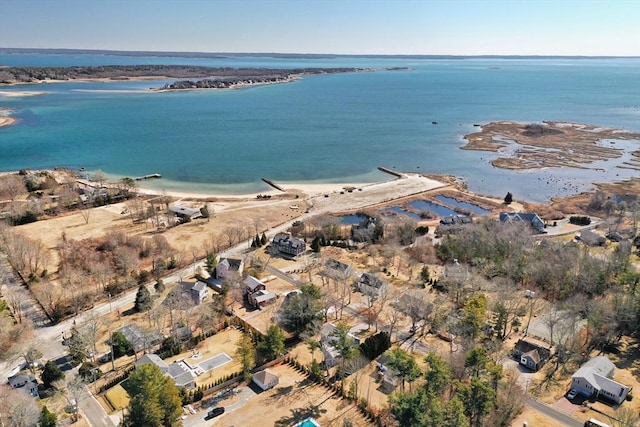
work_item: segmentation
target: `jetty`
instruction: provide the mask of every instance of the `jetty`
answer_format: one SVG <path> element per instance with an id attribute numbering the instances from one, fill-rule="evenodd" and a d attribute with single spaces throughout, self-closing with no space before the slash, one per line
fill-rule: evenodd
<path id="1" fill-rule="evenodd" d="M 155 174 L 150 174 L 138 177 L 135 177 L 134 180 L 137 181 L 152 179 L 160 178 L 162 177 L 161 174 L 157 173 L 153 173 Z"/>
<path id="2" fill-rule="evenodd" d="M 382 166 L 378 166 L 378 170 L 383 171 L 381 172 L 387 173 L 394 176 L 398 178 L 401 178 L 403 175 L 400 173 L 392 170 L 388 168 Z"/>
<path id="3" fill-rule="evenodd" d="M 287 191 L 272 181 L 266 178 L 262 178 L 262 181 L 266 183 L 272 187 L 282 192 L 286 192 Z"/>

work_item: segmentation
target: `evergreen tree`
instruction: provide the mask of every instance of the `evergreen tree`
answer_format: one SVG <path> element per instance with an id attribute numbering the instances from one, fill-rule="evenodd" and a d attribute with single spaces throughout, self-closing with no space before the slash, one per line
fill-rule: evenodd
<path id="1" fill-rule="evenodd" d="M 513 200 L 513 196 L 512 193 L 508 192 L 504 198 L 504 203 L 508 205 L 509 204 L 511 204 Z"/>
<path id="2" fill-rule="evenodd" d="M 211 252 L 207 252 L 205 262 L 205 266 L 207 271 L 212 275 L 216 272 L 215 271 L 217 264 L 217 257 L 215 253 Z"/>
<path id="3" fill-rule="evenodd" d="M 430 274 L 428 266 L 424 265 L 422 269 L 420 274 L 421 280 L 425 283 L 427 283 L 430 279 Z"/>
<path id="4" fill-rule="evenodd" d="M 495 391 L 481 378 L 472 378 L 470 384 L 460 384 L 457 391 L 464 408 L 464 414 L 468 417 L 469 425 L 473 427 L 482 425 L 482 419 L 491 409 L 495 405 L 496 399 Z"/>
<path id="5" fill-rule="evenodd" d="M 54 383 L 59 380 L 63 379 L 65 375 L 61 369 L 52 361 L 48 361 L 45 365 L 42 372 L 41 377 L 45 388 L 51 388 Z"/>
<path id="6" fill-rule="evenodd" d="M 428 366 L 424 374 L 426 382 L 424 386 L 427 392 L 432 392 L 441 395 L 450 384 L 451 380 L 449 367 L 445 361 L 441 357 L 434 353 L 430 353 L 424 358 Z"/>
<path id="7" fill-rule="evenodd" d="M 115 358 L 120 357 L 128 353 L 134 349 L 131 344 L 121 332 L 114 332 L 111 339 L 112 350 Z"/>
<path id="8" fill-rule="evenodd" d="M 138 312 L 143 312 L 147 311 L 151 308 L 153 303 L 150 292 L 144 284 L 141 284 L 136 295 L 134 310 Z"/>
<path id="9" fill-rule="evenodd" d="M 311 246 L 311 250 L 315 253 L 320 253 L 321 249 L 320 243 L 320 239 L 317 235 L 312 241 Z"/>
<path id="10" fill-rule="evenodd" d="M 268 360 L 273 360 L 285 352 L 285 343 L 284 345 L 285 338 L 283 333 L 279 326 L 275 325 L 271 325 L 268 329 L 267 333 L 260 341 L 257 348 L 263 353 Z"/>
<path id="11" fill-rule="evenodd" d="M 394 417 L 400 426 L 426 427 L 425 415 L 427 408 L 427 403 L 426 394 L 419 390 L 418 392 L 412 393 L 399 392 L 392 395 L 390 399 L 391 412 Z"/>
<path id="12" fill-rule="evenodd" d="M 56 427 L 57 423 L 57 418 L 56 414 L 49 411 L 46 405 L 42 408 L 39 425 L 41 427 Z"/>
<path id="13" fill-rule="evenodd" d="M 145 364 L 136 368 L 128 379 L 128 392 L 130 396 L 129 411 L 124 421 L 124 426 L 159 426 L 172 427 L 182 425 L 180 418 L 182 411 L 181 407 L 182 403 L 178 390 L 173 380 L 163 374 L 159 367 L 153 364 Z"/>
<path id="14" fill-rule="evenodd" d="M 158 280 L 154 286 L 154 288 L 157 293 L 161 293 L 164 292 L 165 288 L 166 288 L 164 283 L 162 279 L 158 279 Z"/>
<path id="15" fill-rule="evenodd" d="M 404 392 L 405 381 L 412 382 L 420 376 L 421 372 L 413 356 L 400 348 L 394 348 L 389 353 L 390 360 L 387 364 L 397 372 L 402 381 L 402 388 Z"/>
<path id="16" fill-rule="evenodd" d="M 243 334 L 243 335 L 239 342 L 235 355 L 241 362 L 242 366 L 244 379 L 248 381 L 251 376 L 250 370 L 255 366 L 255 360 L 256 352 L 255 347 L 251 339 L 248 334 Z"/>
<path id="17" fill-rule="evenodd" d="M 300 286 L 300 293 L 290 294 L 280 308 L 278 316 L 283 327 L 297 336 L 304 334 L 306 337 L 314 335 L 319 330 L 322 323 L 322 305 L 321 300 L 322 294 L 319 287 L 313 284 Z"/>
<path id="18" fill-rule="evenodd" d="M 267 244 L 268 242 L 267 238 L 265 233 L 263 232 L 261 239 L 261 246 L 263 246 Z"/>

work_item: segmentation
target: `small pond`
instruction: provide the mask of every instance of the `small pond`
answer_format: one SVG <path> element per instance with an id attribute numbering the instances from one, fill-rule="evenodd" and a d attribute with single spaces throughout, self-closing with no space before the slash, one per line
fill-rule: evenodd
<path id="1" fill-rule="evenodd" d="M 448 197 L 440 195 L 435 197 L 438 201 L 467 210 L 473 213 L 480 215 L 486 215 L 492 212 L 472 203 L 459 201 L 453 198 Z"/>
<path id="2" fill-rule="evenodd" d="M 428 211 L 440 217 L 443 217 L 451 215 L 460 215 L 460 213 L 439 204 L 427 201 L 421 200 L 417 200 L 409 203 L 410 206 L 419 211 Z"/>
<path id="3" fill-rule="evenodd" d="M 367 218 L 367 216 L 366 215 L 356 214 L 351 214 L 347 215 L 344 215 L 340 217 L 340 223 L 344 225 L 356 225 Z"/>
<path id="4" fill-rule="evenodd" d="M 402 208 L 399 206 L 392 206 L 390 207 L 385 209 L 380 213 L 387 214 L 390 212 L 396 213 L 397 214 L 406 216 L 410 218 L 418 220 L 422 218 L 417 214 L 406 210 Z"/>

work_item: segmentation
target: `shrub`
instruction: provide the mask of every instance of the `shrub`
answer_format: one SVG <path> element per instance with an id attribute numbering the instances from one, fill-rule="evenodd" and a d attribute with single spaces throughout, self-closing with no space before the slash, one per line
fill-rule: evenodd
<path id="1" fill-rule="evenodd" d="M 590 224 L 591 223 L 591 219 L 587 216 L 572 216 L 568 219 L 571 224 L 585 226 Z"/>

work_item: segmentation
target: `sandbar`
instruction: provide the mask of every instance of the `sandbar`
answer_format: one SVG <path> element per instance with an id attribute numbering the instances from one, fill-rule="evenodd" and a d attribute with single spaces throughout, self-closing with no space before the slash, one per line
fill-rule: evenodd
<path id="1" fill-rule="evenodd" d="M 0 91 L 0 97 L 14 98 L 15 97 L 22 97 L 37 96 L 44 95 L 47 93 L 43 91 Z"/>
<path id="2" fill-rule="evenodd" d="M 8 126 L 16 123 L 16 119 L 11 117 L 5 116 L 0 116 L 0 127 Z"/>

